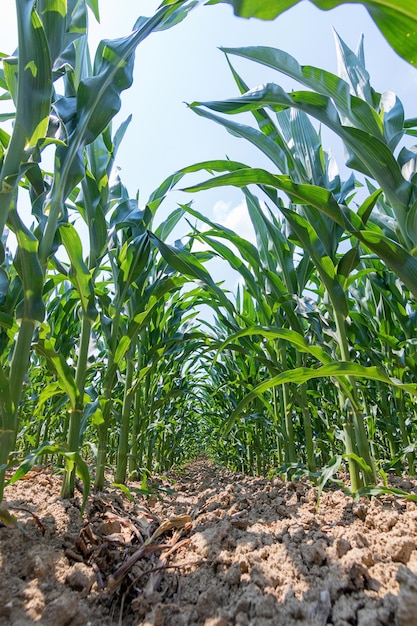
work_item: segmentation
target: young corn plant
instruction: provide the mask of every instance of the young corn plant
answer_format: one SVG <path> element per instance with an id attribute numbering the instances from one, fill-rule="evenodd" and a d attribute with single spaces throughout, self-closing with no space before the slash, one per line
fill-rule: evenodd
<path id="1" fill-rule="evenodd" d="M 347 80 L 315 68 L 302 67 L 286 53 L 269 48 L 223 49 L 227 56 L 235 55 L 255 61 L 281 71 L 316 91 L 287 93 L 276 84 L 268 84 L 250 91 L 232 67 L 234 76 L 242 95 L 238 98 L 220 102 L 193 103 L 191 107 L 195 112 L 222 125 L 231 132 L 250 141 L 270 159 L 281 175 L 229 161 L 201 164 L 202 169 L 229 173 L 188 189 L 194 191 L 222 185 L 232 184 L 243 188 L 248 197 L 247 185 L 256 184 L 284 216 L 291 229 L 290 239 L 309 255 L 325 288 L 337 338 L 339 362 L 323 360 L 323 370 L 337 377 L 340 393 L 340 408 L 345 412 L 344 435 L 345 448 L 354 493 L 365 483 L 370 485 L 376 482 L 375 466 L 364 424 L 362 403 L 355 378 L 360 375 L 393 383 L 385 374 L 371 367 L 366 369 L 351 360 L 346 324 L 349 314 L 346 290 L 350 275 L 356 268 L 361 257 L 357 243 L 341 256 L 338 251 L 342 233 L 346 231 L 379 256 L 393 269 L 411 292 L 416 294 L 416 261 L 411 252 L 415 244 L 413 232 L 408 228 L 413 215 L 412 182 L 404 178 L 393 152 L 404 132 L 403 111 L 398 99 L 389 94 L 379 95 L 372 90 L 364 68 L 362 45 L 356 56 L 338 39 L 340 70 Z M 343 139 L 349 154 L 349 165 L 377 181 L 383 188 L 386 203 L 393 207 L 400 235 L 396 240 L 388 239 L 371 213 L 381 197 L 381 190 L 374 191 L 355 212 L 347 208 L 349 187 L 343 189 L 338 178 L 323 168 L 323 151 L 307 114 L 327 125 Z M 230 115 L 250 110 L 253 114 L 259 129 L 239 124 L 211 111 Z M 402 166 L 413 167 L 411 156 L 403 151 L 398 158 Z M 257 392 L 268 389 L 268 383 L 263 383 L 247 397 L 254 398 Z M 286 380 L 283 372 L 270 382 L 275 385 Z M 287 206 L 282 200 L 278 192 L 286 192 L 291 202 Z M 277 115 L 275 123 L 267 111 L 267 107 Z M 305 375 L 298 367 L 301 382 Z M 288 146 L 289 137 L 294 148 Z M 309 378 L 318 374 L 310 372 Z"/>
<path id="2" fill-rule="evenodd" d="M 0 164 L 0 236 L 7 225 L 18 242 L 13 264 L 18 276 L 9 281 L 6 267 L 2 266 L 2 293 L 11 306 L 1 327 L 10 333 L 12 328 L 18 328 L 9 351 L 10 357 L 0 370 L 1 407 L 0 440 L 0 502 L 2 498 L 9 453 L 14 449 L 18 427 L 18 416 L 23 384 L 29 364 L 35 330 L 45 321 L 45 306 L 43 294 L 48 267 L 62 268 L 54 255 L 62 243 L 71 261 L 70 278 L 77 286 L 81 303 L 82 328 L 77 372 L 74 380 L 57 350 L 47 328 L 39 328 L 38 348 L 59 373 L 71 407 L 67 472 L 63 490 L 64 495 L 71 493 L 73 482 L 73 469 L 79 443 L 79 425 L 84 393 L 85 359 L 88 349 L 91 326 L 96 316 L 94 304 L 91 270 L 80 258 L 80 244 L 77 233 L 68 222 L 68 207 L 73 191 L 80 183 L 87 187 L 89 175 L 85 168 L 85 158 L 90 146 L 105 130 L 120 107 L 120 93 L 131 86 L 135 48 L 152 32 L 170 27 L 185 17 L 195 3 L 181 0 L 163 4 L 151 18 L 139 18 L 132 33 L 123 39 L 100 42 L 92 68 L 88 64 L 87 45 L 87 7 L 91 8 L 98 18 L 97 0 L 72 0 L 58 5 L 44 0 L 35 3 L 31 0 L 24 0 L 16 4 L 18 31 L 18 53 L 16 57 L 4 57 L 1 84 L 4 99 L 8 97 L 14 106 L 12 134 L 1 131 Z M 32 214 L 39 224 L 35 231 L 27 226 L 23 216 L 20 185 L 28 187 Z M 49 144 L 55 151 L 54 171 L 51 179 L 41 170 L 42 152 Z M 94 199 L 90 224 L 94 223 L 98 200 Z M 58 93 L 58 78 L 64 86 L 64 93 Z M 98 214 L 94 227 L 104 226 Z M 4 262 L 4 248 L 2 244 L 0 262 Z M 92 248 L 92 264 L 96 251 Z"/>

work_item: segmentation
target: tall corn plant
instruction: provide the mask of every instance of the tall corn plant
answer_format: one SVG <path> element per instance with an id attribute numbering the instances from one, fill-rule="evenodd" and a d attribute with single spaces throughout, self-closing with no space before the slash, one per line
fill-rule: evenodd
<path id="1" fill-rule="evenodd" d="M 3 320 L 3 328 L 10 329 L 17 320 L 18 327 L 10 361 L 4 364 L 0 373 L 1 404 L 0 477 L 0 501 L 2 496 L 8 457 L 15 443 L 22 386 L 28 365 L 34 331 L 43 322 L 45 313 L 43 290 L 48 263 L 53 263 L 56 250 L 62 241 L 71 260 L 71 279 L 78 284 L 83 318 L 80 353 L 80 364 L 74 381 L 66 375 L 64 364 L 52 345 L 44 343 L 44 349 L 62 373 L 76 426 L 70 428 L 69 449 L 75 454 L 78 442 L 76 432 L 82 403 L 85 356 L 88 351 L 89 333 L 95 314 L 90 269 L 82 262 L 77 234 L 68 224 L 68 202 L 75 187 L 88 178 L 85 168 L 85 156 L 89 146 L 102 134 L 120 107 L 120 93 L 131 85 L 135 48 L 152 32 L 170 27 L 182 19 L 195 4 L 181 0 L 162 4 L 152 18 L 139 18 L 131 35 L 115 41 L 102 41 L 98 47 L 93 66 L 84 61 L 87 48 L 87 6 L 91 7 L 98 18 L 97 0 L 71 0 L 59 2 L 24 0 L 16 3 L 18 30 L 18 56 L 3 58 L 2 88 L 15 106 L 13 130 L 10 138 L 3 130 L 1 134 L 0 207 L 0 235 L 7 224 L 16 236 L 17 250 L 14 261 L 19 283 L 17 291 L 10 300 L 9 318 Z M 18 193 L 20 182 L 29 187 L 32 211 L 39 224 L 35 234 L 22 218 Z M 40 166 L 43 147 L 55 145 L 55 165 L 51 184 L 45 176 Z M 2 289 L 7 300 L 9 290 L 7 271 L 3 269 Z M 61 95 L 54 89 L 54 80 L 63 78 L 65 90 Z M 68 474 L 74 463 L 74 456 L 69 461 Z M 71 491 L 71 482 L 65 492 Z"/>
<path id="2" fill-rule="evenodd" d="M 222 102 L 194 103 L 190 106 L 199 114 L 221 124 L 234 134 L 247 139 L 271 159 L 275 167 L 286 175 L 278 175 L 233 162 L 215 162 L 201 165 L 208 170 L 232 172 L 189 189 L 193 191 L 220 185 L 234 184 L 245 189 L 250 184 L 257 184 L 285 217 L 292 230 L 291 238 L 306 251 L 312 260 L 327 291 L 339 346 L 339 363 L 326 363 L 325 368 L 338 377 L 341 393 L 341 408 L 347 401 L 344 434 L 346 450 L 354 492 L 361 486 L 361 473 L 367 484 L 372 484 L 376 477 L 362 416 L 363 410 L 353 376 L 385 377 L 370 367 L 365 371 L 351 361 L 345 321 L 349 313 L 345 293 L 346 282 L 359 261 L 357 243 L 341 258 L 336 256 L 341 234 L 346 231 L 386 261 L 415 295 L 417 262 L 411 252 L 415 245 L 415 238 L 410 226 L 414 216 L 412 182 L 404 178 L 401 168 L 413 168 L 412 156 L 403 151 L 397 161 L 393 153 L 404 132 L 403 111 L 398 99 L 389 94 L 379 95 L 372 90 L 363 62 L 362 45 L 356 55 L 338 39 L 339 61 L 342 78 L 316 68 L 302 67 L 286 53 L 269 48 L 224 49 L 226 55 L 237 55 L 279 70 L 316 91 L 287 93 L 276 84 L 266 84 L 251 91 L 232 68 L 242 96 Z M 355 212 L 346 207 L 348 198 L 334 187 L 338 177 L 328 177 L 322 169 L 323 155 L 320 143 L 313 134 L 305 115 L 311 115 L 327 125 L 343 139 L 349 155 L 349 165 L 377 181 L 385 192 L 385 203 L 391 206 L 397 220 L 399 236 L 393 239 L 387 237 L 377 220 L 372 220 L 372 211 L 381 198 L 381 191 L 376 189 Z M 259 127 L 255 129 L 217 115 L 212 110 L 230 115 L 251 110 Z M 285 205 L 277 191 L 286 192 L 293 204 Z M 290 138 L 297 147 L 293 154 L 287 144 Z M 272 109 L 277 115 L 275 124 L 266 109 Z M 275 385 L 286 377 L 282 374 L 273 380 Z M 266 383 L 257 390 L 267 388 Z"/>

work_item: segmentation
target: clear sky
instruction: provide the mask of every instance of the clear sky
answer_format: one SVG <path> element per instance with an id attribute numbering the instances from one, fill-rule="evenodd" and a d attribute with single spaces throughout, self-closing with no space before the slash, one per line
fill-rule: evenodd
<path id="1" fill-rule="evenodd" d="M 139 188 L 142 203 L 165 177 L 181 167 L 198 161 L 228 157 L 254 165 L 261 164 L 254 148 L 230 135 L 219 126 L 194 114 L 184 103 L 196 100 L 211 100 L 237 96 L 237 90 L 219 46 L 268 45 L 283 49 L 296 57 L 300 63 L 314 65 L 336 72 L 336 59 L 332 26 L 349 46 L 355 48 L 361 34 L 365 34 L 365 50 L 367 66 L 376 91 L 395 91 L 406 105 L 406 113 L 409 117 L 416 116 L 416 110 L 411 109 L 415 101 L 417 71 L 400 59 L 387 44 L 362 5 L 346 5 L 327 12 L 318 10 L 309 2 L 303 1 L 273 22 L 240 19 L 234 16 L 230 5 L 199 6 L 181 23 L 170 30 L 153 34 L 137 48 L 134 85 L 122 95 L 123 104 L 122 111 L 117 118 L 119 122 L 132 113 L 133 119 L 118 155 L 122 178 L 133 196 Z M 90 22 L 90 38 L 93 51 L 99 39 L 120 37 L 129 33 L 139 15 L 152 15 L 158 3 L 152 0 L 100 0 L 101 24 L 96 24 L 92 16 Z M 240 206 L 241 196 L 238 190 L 222 189 L 196 195 L 194 207 L 244 234 L 249 234 L 247 221 Z M 298 87 L 266 68 L 237 59 L 235 65 L 251 88 L 269 79 L 291 89 Z M 12 53 L 16 41 L 15 9 L 13 0 L 2 0 L 2 18 L 0 24 L 0 52 Z M 192 198 L 175 194 L 166 207 L 166 212 L 176 207 L 177 200 L 188 201 Z"/>

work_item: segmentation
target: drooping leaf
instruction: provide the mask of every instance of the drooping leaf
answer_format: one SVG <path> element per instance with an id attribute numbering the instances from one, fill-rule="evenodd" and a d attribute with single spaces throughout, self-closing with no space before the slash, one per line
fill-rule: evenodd
<path id="1" fill-rule="evenodd" d="M 72 368 L 67 363 L 63 355 L 58 353 L 55 349 L 54 344 L 51 340 L 41 334 L 35 346 L 35 350 L 45 358 L 57 377 L 57 381 L 61 388 L 68 396 L 72 409 L 75 409 L 77 401 L 78 394 Z"/>
<path id="2" fill-rule="evenodd" d="M 349 0 L 349 3 L 363 4 L 388 42 L 398 54 L 417 67 L 417 45 L 416 41 L 417 25 L 417 8 L 414 3 L 404 0 Z M 254 17 L 266 20 L 272 20 L 296 4 L 301 0 L 209 0 L 206 4 L 228 3 L 233 6 L 235 14 L 245 18 Z M 319 9 L 328 10 L 347 3 L 346 0 L 311 0 Z"/>
<path id="3" fill-rule="evenodd" d="M 290 383 L 298 385 L 316 378 L 327 377 L 341 378 L 350 377 L 362 377 L 368 380 L 376 380 L 401 389 L 417 397 L 417 385 L 413 384 L 404 384 L 397 379 L 391 377 L 376 367 L 365 367 L 357 363 L 340 361 L 324 365 L 316 369 L 312 368 L 296 368 L 292 370 L 288 370 L 266 381 L 259 384 L 248 394 L 239 403 L 231 415 L 225 426 L 225 434 L 229 433 L 234 424 L 246 406 L 260 394 L 278 385 Z"/>
<path id="4" fill-rule="evenodd" d="M 150 240 L 157 248 L 167 263 L 175 270 L 185 276 L 199 281 L 210 289 L 217 297 L 220 303 L 230 309 L 231 304 L 225 295 L 224 291 L 215 284 L 209 273 L 193 254 L 183 249 L 181 250 L 165 243 L 161 240 L 153 233 L 149 233 Z"/>

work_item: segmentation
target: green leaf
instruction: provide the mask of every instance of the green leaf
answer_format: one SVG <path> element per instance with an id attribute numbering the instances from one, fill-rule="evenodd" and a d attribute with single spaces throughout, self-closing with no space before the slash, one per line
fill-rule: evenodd
<path id="1" fill-rule="evenodd" d="M 83 149 L 94 141 L 108 125 L 121 106 L 121 93 L 131 85 L 133 78 L 134 54 L 137 46 L 153 32 L 162 28 L 174 17 L 186 14 L 194 5 L 182 0 L 178 0 L 167 6 L 161 6 L 151 18 L 141 18 L 132 34 L 121 39 L 101 41 L 97 49 L 92 76 L 82 77 L 77 89 L 77 107 L 76 124 L 69 138 L 68 146 L 58 148 L 56 152 L 54 181 L 52 188 L 45 201 L 45 212 L 49 212 L 48 226 L 41 244 L 41 258 L 44 263 L 50 254 L 59 217 L 64 211 L 64 202 L 79 181 L 83 178 L 84 168 Z"/>
<path id="2" fill-rule="evenodd" d="M 360 258 L 359 251 L 357 245 L 346 252 L 339 261 L 337 265 L 337 273 L 339 280 L 341 280 L 344 290 L 345 288 L 345 281 L 356 268 L 360 262 Z"/>
<path id="3" fill-rule="evenodd" d="M 94 288 L 92 278 L 89 270 L 84 262 L 82 252 L 82 242 L 77 232 L 72 224 L 67 223 L 60 227 L 59 232 L 63 243 L 71 263 L 69 278 L 78 291 L 83 312 L 86 317 L 92 321 L 96 321 L 97 313 L 94 300 Z"/>
<path id="4" fill-rule="evenodd" d="M 199 280 L 211 290 L 216 296 L 221 304 L 230 309 L 231 304 L 225 295 L 224 291 L 217 286 L 212 279 L 209 273 L 193 254 L 184 249 L 176 248 L 165 243 L 154 234 L 149 232 L 150 239 L 158 249 L 164 259 L 172 268 L 188 278 Z"/>
<path id="5" fill-rule="evenodd" d="M 13 81 L 9 72 L 10 66 L 6 63 L 5 68 L 11 87 L 16 106 L 16 115 L 9 147 L 3 162 L 0 173 L 0 235 L 2 234 L 8 215 L 12 200 L 13 190 L 22 174 L 21 164 L 29 159 L 39 140 L 46 136 L 48 127 L 52 89 L 52 70 L 47 40 L 33 0 L 21 0 L 16 6 L 18 26 L 19 55 L 16 82 L 14 73 L 17 67 L 13 67 Z"/>
<path id="6" fill-rule="evenodd" d="M 390 202 L 397 208 L 399 220 L 405 221 L 405 209 L 400 207 L 407 206 L 410 195 L 410 184 L 403 178 L 400 168 L 391 151 L 384 142 L 383 137 L 378 137 L 362 129 L 343 125 L 340 121 L 339 114 L 330 97 L 311 92 L 297 92 L 287 93 L 277 85 L 269 83 L 247 93 L 240 97 L 218 102 L 192 103 L 191 108 L 197 113 L 220 123 L 227 127 L 229 122 L 224 123 L 223 119 L 205 111 L 201 106 L 228 114 L 255 110 L 261 107 L 269 107 L 276 111 L 293 107 L 313 116 L 340 136 L 351 153 L 356 158 L 349 165 L 374 178 L 385 191 Z M 258 147 L 262 148 L 260 143 Z"/>
<path id="7" fill-rule="evenodd" d="M 330 212 L 343 222 L 343 216 L 337 203 L 330 192 L 322 188 L 311 185 L 299 184 L 294 183 L 289 177 L 273 175 L 266 171 L 258 168 L 246 168 L 211 179 L 197 185 L 185 189 L 185 191 L 197 191 L 225 185 L 231 185 L 242 187 L 252 184 L 260 185 L 268 193 L 267 187 L 273 187 L 285 191 L 294 203 L 309 204 L 322 211 L 324 206 Z M 335 275 L 335 271 L 332 260 L 328 257 L 320 240 L 314 230 L 304 218 L 293 211 L 280 207 L 280 209 L 290 224 L 296 236 L 305 250 L 314 258 L 314 262 L 327 289 L 335 307 L 347 316 L 347 307 L 345 295 Z"/>
<path id="8" fill-rule="evenodd" d="M 249 336 L 258 335 L 266 339 L 282 339 L 292 344 L 301 352 L 310 354 L 323 364 L 327 364 L 332 362 L 332 357 L 319 346 L 309 344 L 305 337 L 293 330 L 281 328 L 257 326 L 253 326 L 232 334 L 219 346 L 214 360 L 217 360 L 218 355 L 222 351 L 231 343 L 243 337 Z"/>
<path id="9" fill-rule="evenodd" d="M 296 59 L 284 51 L 270 47 L 257 46 L 237 48 L 221 48 L 222 52 L 251 60 L 276 70 L 296 80 L 303 85 L 332 100 L 342 115 L 342 125 L 345 120 L 349 120 L 350 124 L 382 140 L 384 138 L 382 122 L 374 108 L 367 102 L 352 94 L 349 83 L 331 72 L 312 66 L 301 66 Z"/>
<path id="10" fill-rule="evenodd" d="M 342 460 L 342 455 L 337 455 L 333 457 L 320 473 L 318 483 L 317 504 L 319 503 L 322 492 L 328 482 L 336 475 L 339 470 Z"/>
<path id="11" fill-rule="evenodd" d="M 124 244 L 120 252 L 118 261 L 120 264 L 120 268 L 117 279 L 119 290 L 118 298 L 123 302 L 126 297 L 130 297 L 129 290 L 133 283 L 140 278 L 140 276 L 147 264 L 150 257 L 151 246 L 150 241 L 147 231 Z"/>
<path id="12" fill-rule="evenodd" d="M 49 383 L 41 392 L 37 400 L 37 405 L 36 409 L 39 411 L 43 407 L 44 403 L 48 401 L 51 398 L 57 395 L 62 395 L 62 388 L 57 381 L 53 383 Z"/>
<path id="13" fill-rule="evenodd" d="M 72 369 L 67 363 L 63 355 L 58 353 L 55 349 L 53 341 L 45 337 L 44 338 L 41 332 L 37 342 L 35 345 L 35 350 L 45 358 L 57 377 L 57 381 L 61 388 L 68 396 L 72 409 L 75 410 L 78 397 L 78 393 Z"/>
<path id="14" fill-rule="evenodd" d="M 220 3 L 227 3 L 232 5 L 235 15 L 246 18 L 254 17 L 265 20 L 272 20 L 285 11 L 298 3 L 300 0 L 283 0 L 279 1 L 275 0 L 209 0 L 206 4 L 210 5 Z"/>
<path id="15" fill-rule="evenodd" d="M 38 242 L 36 238 L 28 229 L 21 220 L 14 207 L 9 216 L 9 221 L 16 235 L 18 246 L 14 262 L 14 264 L 22 282 L 24 294 L 24 298 L 16 312 L 17 319 L 21 319 L 30 320 L 37 324 L 44 320 L 45 312 L 45 307 L 42 296 L 43 286 L 43 274 L 38 257 Z"/>
<path id="16" fill-rule="evenodd" d="M 114 361 L 117 366 L 120 366 L 120 363 L 131 344 L 131 340 L 129 336 L 125 335 L 120 339 L 120 340 L 116 349 L 114 357 Z"/>
<path id="17" fill-rule="evenodd" d="M 279 385 L 290 383 L 299 385 L 316 378 L 329 377 L 339 378 L 352 377 L 356 377 L 383 382 L 408 392 L 414 396 L 417 396 L 417 384 L 404 384 L 397 379 L 389 376 L 376 367 L 365 367 L 356 363 L 340 361 L 324 365 L 316 369 L 303 367 L 285 371 L 274 377 L 257 385 L 254 389 L 241 400 L 230 416 L 225 426 L 225 434 L 228 434 L 245 407 L 259 395 L 270 389 Z"/>
<path id="18" fill-rule="evenodd" d="M 369 496 L 371 495 L 377 497 L 383 495 L 395 495 L 401 498 L 415 502 L 417 502 L 417 494 L 404 491 L 404 490 L 392 487 L 375 486 L 373 487 L 366 487 L 359 489 L 357 493 L 357 497 L 365 496 Z"/>
<path id="19" fill-rule="evenodd" d="M 87 3 L 89 7 L 92 11 L 97 21 L 100 22 L 99 5 L 99 0 L 87 0 Z"/>
<path id="20" fill-rule="evenodd" d="M 18 468 L 6 483 L 6 485 L 12 485 L 25 476 L 40 460 L 44 454 L 54 454 L 63 455 L 71 463 L 76 466 L 76 470 L 84 485 L 84 490 L 81 511 L 81 516 L 85 509 L 90 491 L 90 478 L 87 465 L 77 452 L 70 452 L 64 447 L 59 444 L 51 442 L 46 442 L 26 456 Z"/>
<path id="21" fill-rule="evenodd" d="M 363 4 L 388 42 L 398 54 L 415 66 L 417 66 L 417 45 L 416 41 L 417 25 L 417 8 L 414 3 L 407 0 L 348 0 L 311 0 L 319 9 L 328 10 L 344 4 L 358 3 Z M 272 20 L 285 11 L 297 4 L 301 0 L 209 0 L 207 4 L 227 3 L 233 6 L 235 14 L 245 18 L 254 17 L 266 20 Z"/>
<path id="22" fill-rule="evenodd" d="M 50 107 L 52 83 L 51 64 L 48 45 L 42 24 L 31 0 L 23 0 L 17 4 L 19 52 L 18 98 L 15 124 L 23 131 L 25 138 L 25 151 L 35 146 L 38 140 L 44 137 L 47 131 Z"/>

